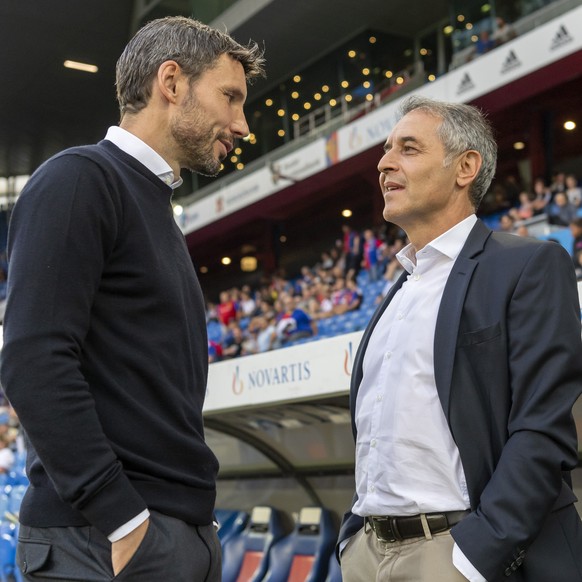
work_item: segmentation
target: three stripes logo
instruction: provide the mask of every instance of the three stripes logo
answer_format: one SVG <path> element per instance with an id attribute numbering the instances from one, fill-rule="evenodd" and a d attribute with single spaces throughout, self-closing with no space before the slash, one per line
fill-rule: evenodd
<path id="1" fill-rule="evenodd" d="M 474 88 L 475 86 L 469 74 L 465 73 L 462 78 L 457 89 L 457 95 L 460 95 Z"/>
<path id="2" fill-rule="evenodd" d="M 554 36 L 551 45 L 550 50 L 554 50 L 559 48 L 572 41 L 573 39 L 566 28 L 564 24 L 562 24 Z"/>
<path id="3" fill-rule="evenodd" d="M 514 51 L 515 50 L 510 50 L 502 66 L 501 73 L 506 73 L 518 67 L 522 64 Z"/>

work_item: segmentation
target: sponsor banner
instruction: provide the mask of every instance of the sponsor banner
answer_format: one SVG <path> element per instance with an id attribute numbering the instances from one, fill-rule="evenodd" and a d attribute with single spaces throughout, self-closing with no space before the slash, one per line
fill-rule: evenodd
<path id="1" fill-rule="evenodd" d="M 267 197 L 272 194 L 325 169 L 328 165 L 326 151 L 326 139 L 320 138 L 311 144 L 225 186 L 218 191 L 188 206 L 176 220 L 185 235 Z"/>
<path id="2" fill-rule="evenodd" d="M 297 181 L 313 175 L 334 164 L 347 159 L 384 142 L 391 131 L 396 121 L 395 117 L 400 98 L 343 127 L 325 138 L 320 138 L 314 142 L 266 166 L 189 206 L 177 220 L 184 233 L 191 232 L 274 193 Z M 469 102 L 530 73 L 582 49 L 582 6 L 544 24 L 506 44 L 444 75 L 440 78 L 417 89 L 415 93 L 446 101 Z"/>
<path id="3" fill-rule="evenodd" d="M 446 91 L 442 98 L 446 100 L 467 102 L 501 87 L 573 53 L 582 49 L 582 6 L 534 29 L 511 42 L 496 49 L 453 71 L 444 77 Z"/>
<path id="4" fill-rule="evenodd" d="M 582 48 L 582 6 L 563 15 L 492 51 L 457 69 L 453 70 L 436 81 L 420 87 L 415 93 L 436 99 L 457 102 L 469 102 L 477 98 L 564 57 Z M 395 114 L 402 97 L 338 130 L 337 135 L 337 160 L 342 161 L 385 141 L 395 123 Z"/>
<path id="5" fill-rule="evenodd" d="M 357 332 L 255 355 L 214 363 L 209 366 L 208 388 L 204 408 L 205 414 L 233 408 L 262 405 L 278 402 L 301 400 L 341 393 L 348 393 L 354 356 L 363 332 Z"/>
<path id="6" fill-rule="evenodd" d="M 273 182 L 281 188 L 286 187 L 295 182 L 315 174 L 325 169 L 328 165 L 327 159 L 326 142 L 325 138 L 320 138 L 312 143 L 272 163 L 270 166 Z"/>
<path id="7" fill-rule="evenodd" d="M 340 129 L 336 133 L 337 150 L 336 155 L 337 162 L 342 161 L 369 149 L 375 145 L 384 143 L 396 123 L 396 117 L 399 104 L 402 99 L 398 99 L 368 114 L 362 118 Z M 443 99 L 444 91 L 442 87 L 442 82 L 438 81 L 421 86 L 415 93 L 436 99 Z M 379 148 L 378 153 L 378 160 L 382 156 Z"/>
<path id="8" fill-rule="evenodd" d="M 338 161 L 342 161 L 354 156 L 361 152 L 365 151 L 376 145 L 384 142 L 396 123 L 397 105 L 399 101 L 395 101 L 368 114 L 362 118 L 342 128 L 337 131 L 337 155 Z M 379 149 L 379 158 L 382 155 Z"/>

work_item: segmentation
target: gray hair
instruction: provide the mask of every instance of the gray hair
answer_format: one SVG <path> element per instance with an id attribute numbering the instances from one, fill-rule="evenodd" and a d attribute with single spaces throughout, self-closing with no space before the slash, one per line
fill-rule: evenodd
<path id="1" fill-rule="evenodd" d="M 152 82 L 161 64 L 168 60 L 176 61 L 193 83 L 205 71 L 212 68 L 221 55 L 226 54 L 243 65 L 247 83 L 264 74 L 264 62 L 263 51 L 254 41 L 245 46 L 241 45 L 227 34 L 191 18 L 174 16 L 151 21 L 138 31 L 125 48 L 116 65 L 116 77 L 117 97 L 122 118 L 125 113 L 136 113 L 146 106 L 151 95 Z"/>
<path id="2" fill-rule="evenodd" d="M 497 160 L 497 146 L 491 125 L 480 110 L 473 106 L 461 103 L 454 103 L 433 100 L 425 97 L 415 95 L 405 99 L 399 109 L 400 117 L 417 109 L 437 117 L 442 120 L 437 132 L 445 151 L 444 167 L 450 165 L 455 157 L 469 150 L 475 150 L 481 155 L 482 163 L 480 170 L 475 179 L 470 186 L 469 197 L 476 210 L 488 190 L 495 173 Z"/>

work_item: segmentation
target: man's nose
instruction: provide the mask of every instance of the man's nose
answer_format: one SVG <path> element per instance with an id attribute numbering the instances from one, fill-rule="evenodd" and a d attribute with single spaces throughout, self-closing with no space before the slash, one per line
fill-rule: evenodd
<path id="1" fill-rule="evenodd" d="M 241 110 L 239 114 L 236 117 L 231 126 L 231 129 L 234 135 L 238 137 L 245 137 L 251 132 L 248 125 L 243 111 Z"/>
<path id="2" fill-rule="evenodd" d="M 394 159 L 390 151 L 386 151 L 380 160 L 377 167 L 380 173 L 384 173 L 395 168 L 395 164 Z"/>

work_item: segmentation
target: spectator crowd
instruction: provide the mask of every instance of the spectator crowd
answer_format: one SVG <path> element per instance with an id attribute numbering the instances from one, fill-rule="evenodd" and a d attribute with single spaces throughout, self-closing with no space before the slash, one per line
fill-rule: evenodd
<path id="1" fill-rule="evenodd" d="M 265 352 L 290 345 L 300 340 L 317 336 L 319 322 L 324 319 L 358 310 L 361 306 L 364 292 L 357 281 L 369 283 L 385 281 L 377 300 L 381 299 L 402 269 L 395 256 L 407 243 L 404 232 L 389 223 L 380 229 L 367 228 L 360 232 L 345 224 L 342 229 L 341 235 L 330 248 L 323 251 L 319 261 L 313 266 L 304 265 L 296 277 L 289 278 L 279 271 L 254 290 L 247 285 L 222 291 L 217 302 L 207 302 L 207 324 L 210 362 Z M 521 188 L 516 179 L 511 176 L 494 187 L 485 202 L 484 213 L 498 217 L 492 228 L 528 237 L 528 221 L 538 215 L 556 228 L 567 227 L 572 232 L 573 243 L 572 254 L 578 277 L 582 280 L 582 192 L 575 175 L 557 172 L 549 185 L 541 177 L 534 181 L 531 191 Z"/>
<path id="2" fill-rule="evenodd" d="M 209 358 L 210 362 L 264 352 L 290 345 L 298 340 L 318 336 L 318 322 L 324 319 L 358 310 L 362 304 L 363 292 L 357 279 L 372 282 L 384 280 L 384 293 L 401 268 L 394 255 L 406 244 L 404 233 L 392 225 L 388 225 L 379 232 L 367 228 L 361 233 L 344 224 L 341 237 L 328 249 L 323 251 L 319 261 L 313 266 L 304 265 L 296 278 L 286 278 L 283 273 L 276 273 L 255 290 L 246 285 L 221 291 L 218 303 L 207 302 L 207 322 L 209 342 Z M 364 271 L 363 279 L 357 275 Z"/>

